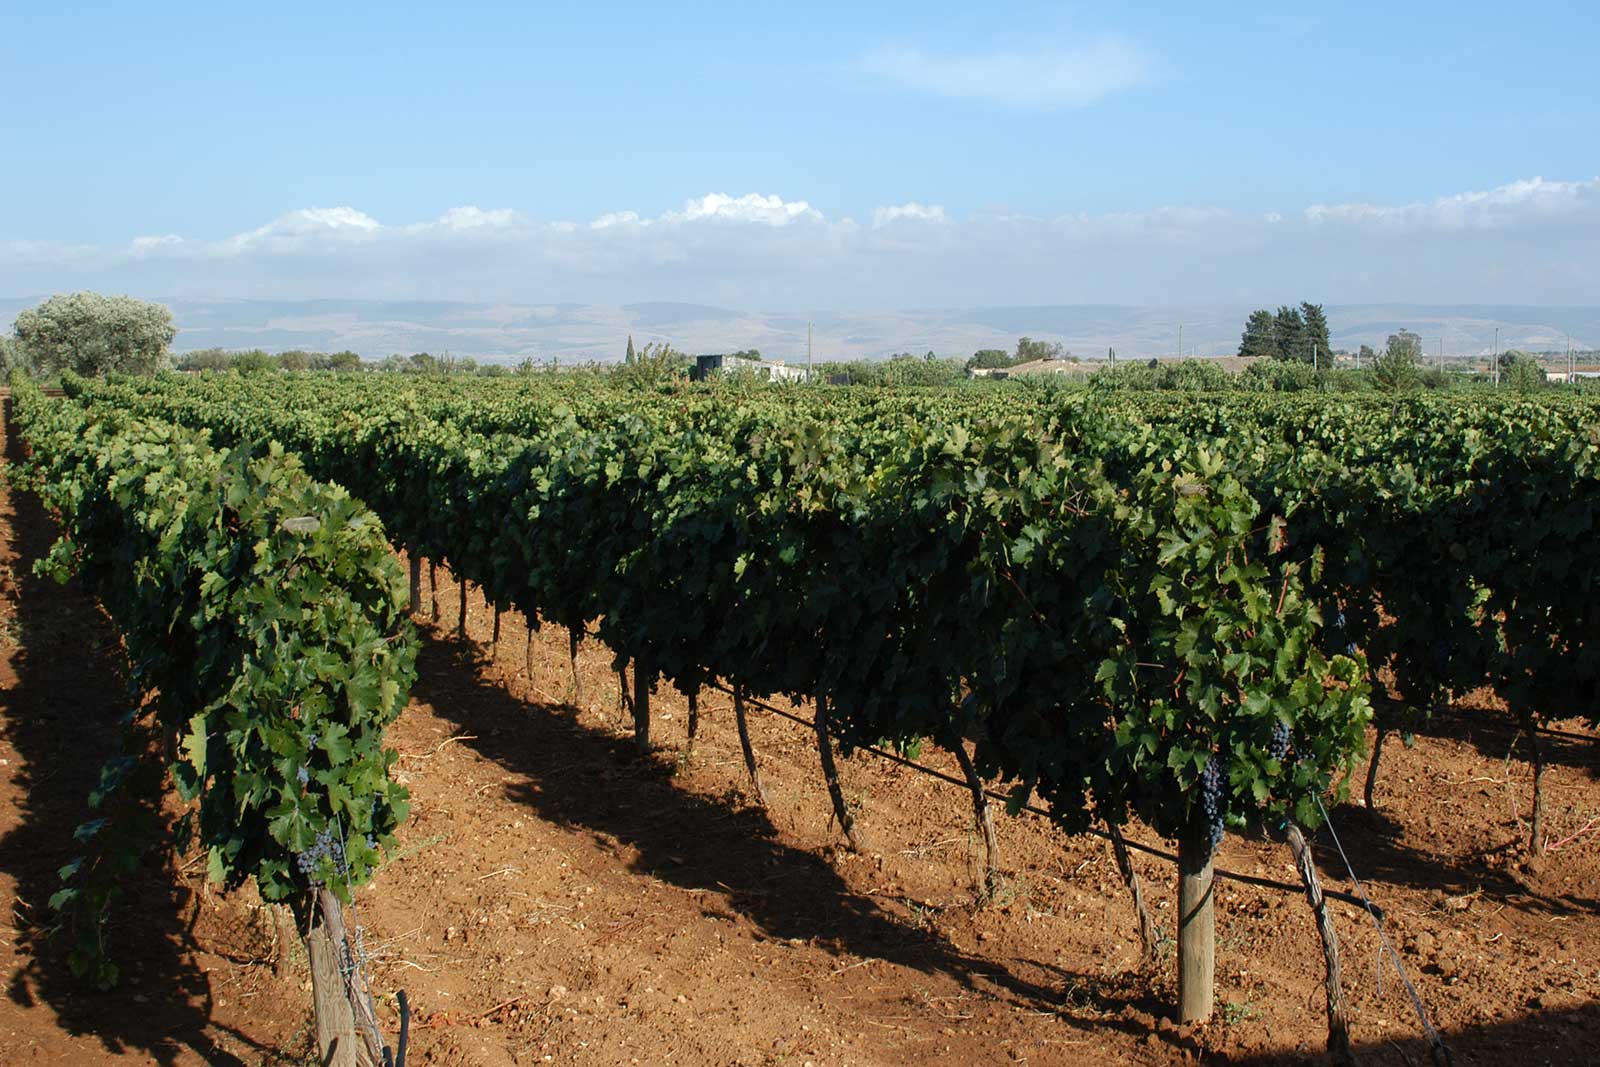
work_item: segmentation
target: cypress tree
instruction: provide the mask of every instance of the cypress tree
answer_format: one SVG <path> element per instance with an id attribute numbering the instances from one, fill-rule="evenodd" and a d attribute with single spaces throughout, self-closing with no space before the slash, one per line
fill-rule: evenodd
<path id="1" fill-rule="evenodd" d="M 1305 343 L 1308 349 L 1315 345 L 1315 351 L 1327 357 L 1332 353 L 1328 322 L 1322 305 L 1305 302 L 1300 305 L 1304 323 Z"/>
<path id="2" fill-rule="evenodd" d="M 629 365 L 635 363 L 636 357 L 634 343 L 630 333 L 627 340 L 627 346 L 625 358 L 625 363 Z"/>
<path id="3" fill-rule="evenodd" d="M 1276 346 L 1274 318 L 1271 312 L 1264 308 L 1251 313 L 1247 321 L 1242 337 L 1238 355 L 1242 357 L 1258 357 L 1279 358 Z"/>
<path id="4" fill-rule="evenodd" d="M 1281 305 L 1274 317 L 1275 356 L 1280 359 L 1311 362 L 1311 355 L 1309 343 L 1306 337 L 1305 324 L 1299 309 Z"/>

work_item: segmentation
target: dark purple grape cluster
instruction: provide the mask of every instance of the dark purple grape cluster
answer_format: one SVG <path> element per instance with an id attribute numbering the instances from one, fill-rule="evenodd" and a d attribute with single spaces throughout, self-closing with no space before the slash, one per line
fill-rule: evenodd
<path id="1" fill-rule="evenodd" d="M 1269 749 L 1269 755 L 1273 759 L 1281 762 L 1287 757 L 1290 739 L 1290 728 L 1288 723 L 1280 719 L 1275 722 Z"/>
<path id="2" fill-rule="evenodd" d="M 1214 753 L 1208 760 L 1200 778 L 1200 796 L 1201 814 L 1209 831 L 1209 852 L 1213 854 L 1221 842 L 1224 834 L 1225 803 L 1223 793 L 1225 781 L 1225 769 L 1220 758 Z"/>
<path id="3" fill-rule="evenodd" d="M 330 859 L 341 877 L 347 873 L 346 859 L 342 842 L 331 829 L 320 833 L 311 847 L 296 855 L 296 866 L 300 873 L 308 878 L 312 885 L 320 886 L 324 883 L 314 875 L 323 859 Z"/>
<path id="4" fill-rule="evenodd" d="M 1333 628 L 1342 636 L 1346 637 L 1345 651 L 1346 655 L 1355 656 L 1358 650 L 1354 640 L 1349 640 L 1347 632 L 1347 620 L 1344 612 L 1340 609 L 1333 622 Z"/>

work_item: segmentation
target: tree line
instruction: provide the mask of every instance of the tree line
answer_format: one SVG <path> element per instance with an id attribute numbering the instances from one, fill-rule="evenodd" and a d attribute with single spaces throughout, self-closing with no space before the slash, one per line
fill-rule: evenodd
<path id="1" fill-rule="evenodd" d="M 1038 340 L 1024 336 L 1019 338 L 1015 351 L 1011 352 L 1001 349 L 980 349 L 966 361 L 965 368 L 970 369 L 1003 369 L 1037 361 L 1058 360 L 1077 361 L 1075 357 L 1060 343 Z"/>
<path id="2" fill-rule="evenodd" d="M 295 349 L 273 354 L 261 349 L 229 350 L 217 347 L 196 350 L 174 357 L 170 347 L 178 332 L 169 309 L 158 303 L 85 291 L 55 296 L 18 314 L 10 335 L 0 334 L 0 375 L 15 369 L 48 377 L 68 372 L 87 377 L 102 377 L 109 373 L 152 374 L 162 370 L 259 372 L 274 371 L 354 372 L 367 370 L 434 375 L 460 374 L 494 376 L 543 371 L 545 363 L 527 358 L 514 367 L 440 353 L 395 354 L 378 361 L 367 360 L 352 350 L 325 352 Z"/>
<path id="3" fill-rule="evenodd" d="M 11 336 L 0 335 L 0 375 L 14 368 L 49 377 L 67 371 L 92 378 L 111 373 L 148 374 L 173 367 L 183 371 L 308 371 L 500 376 L 552 370 L 555 364 L 529 358 L 514 366 L 422 351 L 371 361 L 350 350 L 334 352 L 201 349 L 174 358 L 169 348 L 177 332 L 168 308 L 129 297 L 78 292 L 57 296 L 18 314 Z M 1013 350 L 982 348 L 966 360 L 902 352 L 886 360 L 828 361 L 816 365 L 822 380 L 843 384 L 939 386 L 959 383 L 976 371 L 1004 369 L 1042 361 L 1078 361 L 1061 343 L 1022 336 Z M 1305 303 L 1255 311 L 1247 318 L 1238 355 L 1280 365 L 1303 365 L 1306 372 L 1334 370 L 1328 322 L 1322 304 Z M 1445 387 L 1444 373 L 1426 366 L 1420 335 L 1400 328 L 1379 353 L 1363 343 L 1355 359 L 1379 388 Z M 568 363 L 560 369 L 610 373 L 648 385 L 688 375 L 694 359 L 662 342 L 636 349 L 630 335 L 622 364 Z M 1147 374 L 1117 367 L 1119 374 L 1099 374 L 1104 383 L 1114 379 L 1120 388 L 1216 388 L 1221 377 L 1197 370 L 1157 372 L 1153 366 Z M 1524 392 L 1547 384 L 1537 356 L 1509 350 L 1499 355 L 1499 384 Z M 1275 390 L 1314 388 L 1316 383 L 1292 374 L 1261 377 L 1243 384 Z M 763 356 L 754 348 L 727 355 L 734 373 Z"/>
<path id="4" fill-rule="evenodd" d="M 1246 322 L 1238 353 L 1241 357 L 1264 358 L 1313 364 L 1332 354 L 1328 322 L 1322 305 L 1303 301 L 1298 307 L 1280 306 L 1276 312 L 1261 308 L 1251 313 Z"/>

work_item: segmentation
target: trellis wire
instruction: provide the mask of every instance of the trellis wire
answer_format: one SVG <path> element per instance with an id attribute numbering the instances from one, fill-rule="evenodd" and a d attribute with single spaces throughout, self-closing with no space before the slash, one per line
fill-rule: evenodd
<path id="1" fill-rule="evenodd" d="M 1383 910 L 1369 899 L 1341 843 L 1320 797 L 1316 797 L 1316 803 L 1356 891 L 1354 895 L 1326 889 L 1322 895 L 1356 905 L 1369 915 L 1380 938 L 1380 951 L 1388 956 L 1406 990 L 1412 1006 L 1430 1043 L 1430 1056 L 1438 1067 L 1455 1067 L 1451 1051 L 1431 1021 L 1419 994 L 1410 980 L 1383 927 Z M 876 756 L 965 789 L 967 784 L 952 776 L 874 746 L 865 745 L 857 747 Z M 1219 868 L 1214 871 L 1215 877 L 1298 894 L 1304 889 L 1273 880 L 1230 872 Z M 811 726 L 804 720 L 765 701 L 746 697 L 748 703 L 802 726 Z M 1136 842 L 1124 840 L 1127 848 L 1175 863 L 1175 857 Z M 1019 809 L 1046 818 L 1051 817 L 1047 810 L 1031 804 L 1022 804 Z M 986 795 L 1009 803 L 1009 797 L 995 791 L 984 790 Z M 1089 833 L 1110 840 L 1110 833 L 1090 828 Z M 732 690 L 713 682 L 712 687 L 728 693 Z"/>
<path id="2" fill-rule="evenodd" d="M 858 745 L 860 750 L 967 790 L 967 783 L 951 775 L 871 745 Z M 1303 887 L 1271 879 L 1216 868 L 1214 872 L 1215 877 L 1240 883 L 1299 895 L 1304 892 Z M 1376 919 L 1382 919 L 1383 909 L 1364 897 L 1325 888 L 1323 895 L 1364 909 Z M 767 702 L 746 696 L 744 702 L 810 729 L 812 724 Z M 1125 839 L 1126 848 L 1175 864 L 1177 857 L 1153 847 Z M 1052 817 L 1048 810 L 1033 804 L 1023 804 L 1016 809 L 1048 819 Z M 1011 805 L 1011 797 L 994 790 L 984 789 L 985 796 Z M 1108 831 L 1089 828 L 1086 833 L 1109 841 L 1112 837 Z M 727 693 L 733 692 L 726 686 L 713 682 L 709 687 Z"/>
<path id="3" fill-rule="evenodd" d="M 1407 975 L 1398 953 L 1394 950 L 1380 917 L 1368 908 L 1380 940 L 1380 953 L 1388 955 L 1409 998 L 1413 1008 L 1430 1043 L 1430 1054 L 1435 1064 L 1453 1067 L 1452 1054 L 1428 1016 L 1419 994 Z M 1366 900 L 1365 891 L 1341 842 L 1320 797 L 1316 797 L 1316 802 L 1335 847 L 1345 866 L 1351 882 L 1362 901 Z"/>

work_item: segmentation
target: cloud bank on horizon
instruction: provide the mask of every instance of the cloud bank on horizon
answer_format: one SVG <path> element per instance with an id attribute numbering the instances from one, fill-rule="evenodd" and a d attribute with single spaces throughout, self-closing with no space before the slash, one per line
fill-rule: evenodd
<path id="1" fill-rule="evenodd" d="M 297 209 L 247 231 L 216 239 L 180 234 L 139 236 L 118 247 L 0 239 L 0 293 L 22 296 L 84 287 L 146 296 L 502 300 L 588 303 L 675 300 L 743 307 L 865 308 L 1088 303 L 1269 302 L 1301 296 L 1337 303 L 1382 302 L 1584 304 L 1600 293 L 1600 178 L 1557 181 L 1534 176 L 1487 190 L 1454 193 L 1418 202 L 1313 204 L 1295 211 L 1250 213 L 1218 208 L 1171 207 L 1139 212 L 1036 215 L 993 209 L 958 217 L 940 205 L 912 202 L 877 207 L 866 220 L 831 216 L 812 203 L 771 194 L 708 194 L 652 216 L 621 209 L 584 221 L 540 220 L 510 209 L 458 206 L 427 222 L 386 223 L 350 205 Z M 1062 87 L 1054 99 L 1065 107 L 1091 89 Z"/>

